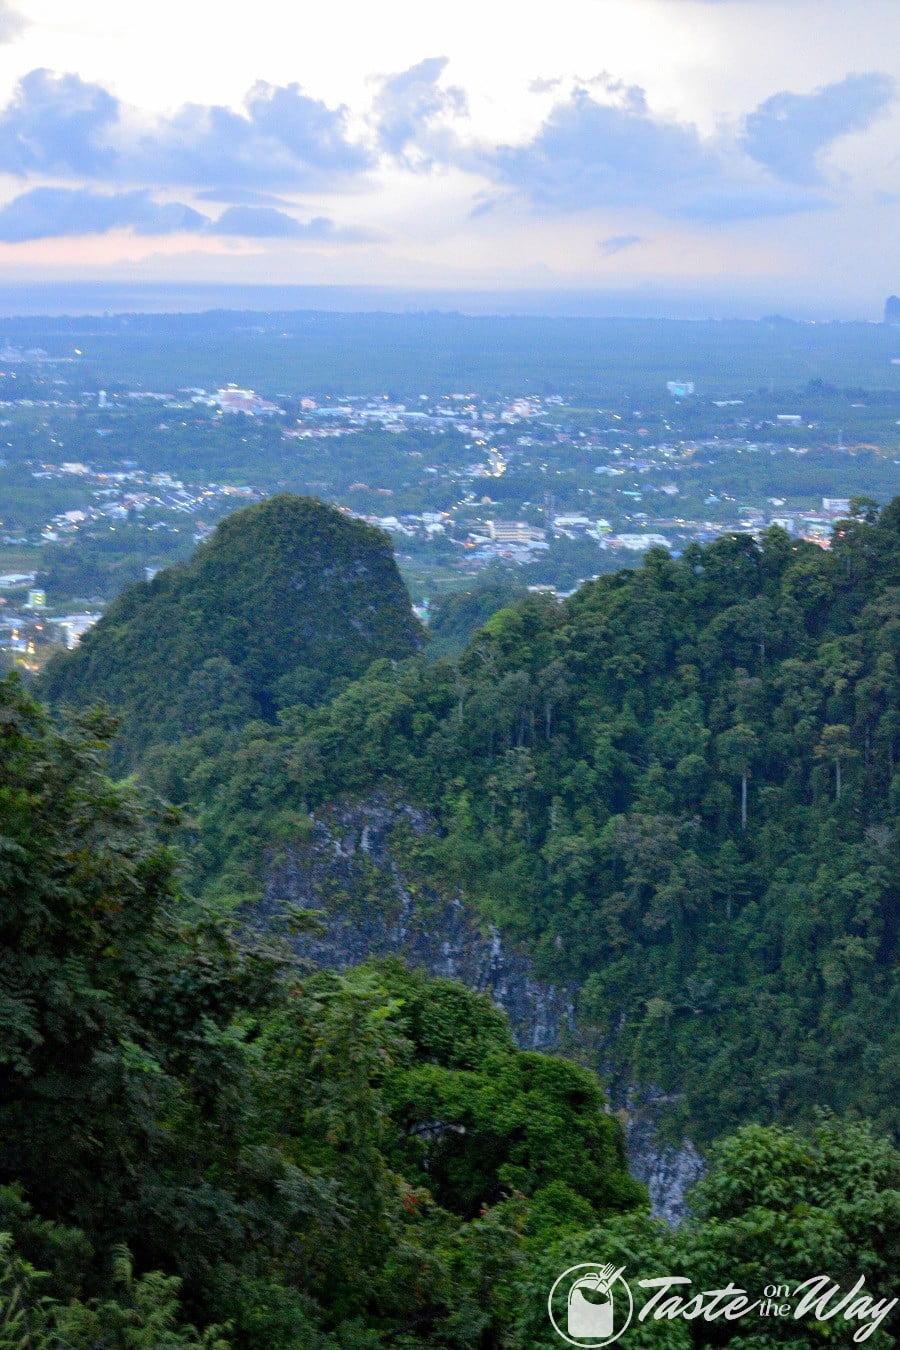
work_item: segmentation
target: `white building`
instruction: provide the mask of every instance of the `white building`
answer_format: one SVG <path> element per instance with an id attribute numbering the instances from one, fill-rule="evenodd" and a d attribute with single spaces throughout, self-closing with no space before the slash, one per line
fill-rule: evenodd
<path id="1" fill-rule="evenodd" d="M 609 546 L 622 548 L 629 551 L 643 552 L 655 547 L 670 548 L 670 541 L 662 535 L 653 533 L 645 534 L 633 534 L 629 533 L 608 537 L 606 542 Z"/>

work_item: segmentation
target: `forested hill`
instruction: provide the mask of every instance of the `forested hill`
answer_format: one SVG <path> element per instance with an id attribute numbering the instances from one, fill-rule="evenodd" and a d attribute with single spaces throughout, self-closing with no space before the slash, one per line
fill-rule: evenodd
<path id="1" fill-rule="evenodd" d="M 62 734 L 11 679 L 0 682 L 0 1341 L 1 1350 L 549 1350 L 559 1341 L 547 1318 L 548 1295 L 563 1271 L 601 1255 L 623 1267 L 636 1300 L 641 1279 L 682 1271 L 697 1289 L 721 1289 L 729 1279 L 759 1295 L 774 1271 L 799 1282 L 828 1272 L 849 1290 L 861 1273 L 869 1290 L 886 1294 L 896 1268 L 900 1156 L 867 1127 L 824 1118 L 811 1133 L 751 1127 L 722 1145 L 693 1200 L 693 1218 L 675 1234 L 647 1215 L 645 1193 L 625 1171 L 621 1129 L 591 1072 L 573 1062 L 515 1049 L 502 1016 L 485 999 L 447 980 L 429 981 L 396 962 L 373 963 L 344 975 L 302 972 L 276 934 L 244 946 L 183 893 L 175 858 L 147 819 L 133 785 L 114 785 L 101 774 L 106 720 L 94 716 Z M 756 1318 L 729 1323 L 713 1342 L 704 1321 L 637 1322 L 628 1337 L 635 1350 L 704 1350 L 713 1343 L 818 1347 L 849 1344 L 850 1325 L 809 1320 L 800 1334 L 790 1319 L 760 1337 Z M 877 1320 L 869 1313 L 872 1350 L 897 1345 L 887 1298 Z"/>
<path id="2" fill-rule="evenodd" d="M 408 657 L 421 643 L 421 633 L 395 563 L 387 535 L 314 499 L 281 495 L 228 517 L 188 563 L 173 567 L 123 593 L 76 650 L 50 663 L 41 690 L 51 701 L 79 706 L 105 700 L 123 721 L 116 747 L 116 764 L 129 766 L 147 745 L 197 733 L 210 726 L 236 728 L 254 717 L 271 718 L 283 705 L 320 700 L 336 680 L 357 677 L 376 659 Z"/>
<path id="3" fill-rule="evenodd" d="M 411 884 L 463 894 L 474 913 L 529 949 L 540 978 L 578 984 L 578 1039 L 622 1099 L 636 1085 L 667 1096 L 674 1130 L 685 1128 L 700 1143 L 745 1120 L 808 1119 L 819 1104 L 860 1112 L 897 1127 L 894 1038 L 899 1023 L 890 983 L 897 943 L 900 710 L 900 499 L 881 512 L 842 523 L 829 553 L 771 529 L 760 544 L 742 535 L 688 548 L 678 561 L 652 550 L 641 569 L 598 579 L 562 605 L 534 597 L 498 613 L 478 632 L 459 661 L 380 663 L 324 706 L 285 709 L 277 727 L 216 728 L 147 758 L 143 771 L 166 796 L 190 807 L 200 880 L 257 889 L 277 874 L 277 851 L 309 834 L 309 815 L 336 798 L 390 793 L 427 809 L 434 828 L 426 837 L 411 837 L 399 810 L 393 857 Z M 374 881 L 364 903 L 380 903 Z"/>

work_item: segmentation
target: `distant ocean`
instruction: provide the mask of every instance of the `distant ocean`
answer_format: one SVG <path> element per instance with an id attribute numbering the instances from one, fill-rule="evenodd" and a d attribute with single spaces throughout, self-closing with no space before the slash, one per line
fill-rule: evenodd
<path id="1" fill-rule="evenodd" d="M 434 311 L 466 314 L 596 318 L 693 319 L 757 319 L 777 311 L 796 320 L 880 320 L 883 297 L 871 297 L 872 313 L 824 298 L 818 307 L 807 301 L 793 303 L 782 295 L 710 293 L 642 288 L 627 290 L 409 290 L 372 286 L 300 286 L 149 282 L 0 282 L 0 317 L 87 315 L 134 313 L 198 313 L 216 310 L 274 312 L 305 310 L 351 313 L 418 313 Z"/>

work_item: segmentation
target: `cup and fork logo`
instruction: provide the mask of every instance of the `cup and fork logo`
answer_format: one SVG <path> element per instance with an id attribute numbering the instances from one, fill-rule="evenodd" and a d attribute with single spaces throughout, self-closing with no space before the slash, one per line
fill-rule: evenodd
<path id="1" fill-rule="evenodd" d="M 555 1331 L 564 1341 L 588 1350 L 598 1350 L 619 1340 L 630 1324 L 633 1311 L 632 1294 L 623 1276 L 624 1267 L 609 1263 L 583 1263 L 564 1272 L 553 1285 L 548 1301 L 550 1319 Z"/>

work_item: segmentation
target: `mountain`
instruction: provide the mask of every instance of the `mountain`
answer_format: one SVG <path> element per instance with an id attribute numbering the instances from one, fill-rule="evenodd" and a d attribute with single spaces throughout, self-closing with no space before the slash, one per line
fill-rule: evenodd
<path id="1" fill-rule="evenodd" d="M 131 765 L 148 746 L 217 727 L 236 727 L 251 719 L 271 720 L 286 703 L 318 702 L 337 681 L 359 677 L 374 660 L 409 657 L 421 645 L 421 632 L 384 533 L 314 499 L 280 495 L 229 516 L 187 563 L 164 570 L 150 582 L 129 587 L 111 606 L 75 652 L 57 657 L 47 668 L 40 692 L 52 702 L 83 706 L 103 700 L 122 720 L 115 761 L 119 767 Z"/>
<path id="2" fill-rule="evenodd" d="M 343 975 L 305 970 L 278 939 L 242 941 L 183 894 L 176 857 L 162 844 L 136 786 L 105 779 L 99 759 L 110 724 L 98 715 L 61 731 L 10 678 L 0 683 L 0 1298 L 1 1350 L 439 1350 L 552 1350 L 566 1321 L 567 1274 L 576 1266 L 620 1268 L 616 1300 L 650 1309 L 647 1281 L 688 1280 L 686 1299 L 669 1298 L 652 1320 L 636 1317 L 627 1342 L 638 1350 L 707 1350 L 711 1345 L 826 1347 L 864 1340 L 875 1350 L 898 1344 L 888 1292 L 897 1261 L 900 1155 L 863 1123 L 821 1119 L 812 1131 L 750 1126 L 719 1145 L 693 1198 L 691 1218 L 676 1232 L 647 1214 L 645 1194 L 624 1169 L 621 1126 L 589 1069 L 570 1060 L 515 1049 L 502 1015 L 484 998 L 449 980 L 430 980 L 394 961 L 371 962 Z M 768 1278 L 828 1284 L 831 1275 L 849 1292 L 863 1276 L 867 1294 L 804 1320 L 700 1319 L 695 1304 L 730 1286 L 759 1296 Z M 282 933 L 300 917 L 283 910 Z"/>
<path id="3" fill-rule="evenodd" d="M 301 973 L 278 943 L 241 945 L 183 894 L 173 854 L 161 845 L 135 789 L 103 778 L 97 758 L 110 724 L 97 716 L 71 733 L 59 731 L 11 677 L 0 687 L 0 1082 L 0 1347 L 83 1350 L 117 1346 L 140 1350 L 386 1350 L 395 1345 L 496 1346 L 517 1315 L 510 1288 L 531 1240 L 542 1247 L 577 1221 L 583 1228 L 646 1207 L 645 1193 L 625 1170 L 621 1131 L 593 1074 L 574 1063 L 516 1050 L 502 1015 L 484 998 L 448 981 L 431 982 L 393 962 L 341 975 Z M 174 1331 L 181 1287 L 192 1314 L 218 1323 L 218 1335 Z"/>
<path id="4" fill-rule="evenodd" d="M 900 894 L 900 504 L 899 499 L 880 512 L 870 503 L 838 526 L 829 552 L 772 528 L 758 543 L 744 534 L 688 548 L 678 560 L 652 549 L 639 569 L 602 577 L 561 604 L 536 595 L 499 611 L 476 633 L 459 659 L 376 667 L 323 706 L 286 708 L 278 726 L 185 741 L 144 767 L 157 791 L 187 809 L 198 883 L 219 897 L 283 895 L 336 916 L 328 936 L 413 932 L 457 904 L 479 928 L 528 954 L 535 980 L 561 988 L 572 1011 L 564 1034 L 608 1081 L 617 1107 L 657 1102 L 671 1138 L 699 1146 L 748 1121 L 812 1121 L 819 1106 L 869 1115 L 886 1129 L 897 1130 L 895 965 Z M 387 858 L 382 867 L 364 819 L 391 801 L 394 819 L 379 828 Z"/>

